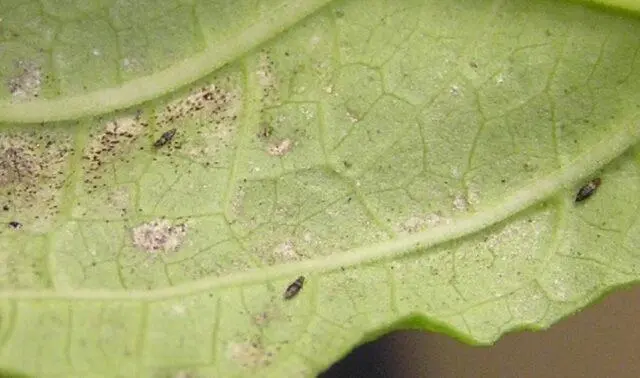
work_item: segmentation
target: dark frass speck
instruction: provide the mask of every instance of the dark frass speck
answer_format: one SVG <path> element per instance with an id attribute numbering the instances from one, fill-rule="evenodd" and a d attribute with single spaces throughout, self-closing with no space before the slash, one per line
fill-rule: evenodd
<path id="1" fill-rule="evenodd" d="M 153 146 L 157 148 L 161 147 L 165 145 L 171 141 L 174 137 L 177 131 L 178 130 L 174 128 L 163 133 L 159 139 L 154 142 Z"/>
<path id="2" fill-rule="evenodd" d="M 595 178 L 579 189 L 575 199 L 575 202 L 579 202 L 583 201 L 587 199 L 595 193 L 596 189 L 600 186 L 601 182 L 601 178 Z"/>
<path id="3" fill-rule="evenodd" d="M 305 280 L 305 276 L 300 276 L 292 283 L 287 287 L 284 293 L 283 298 L 286 300 L 292 299 L 294 297 L 299 293 L 303 286 Z"/>

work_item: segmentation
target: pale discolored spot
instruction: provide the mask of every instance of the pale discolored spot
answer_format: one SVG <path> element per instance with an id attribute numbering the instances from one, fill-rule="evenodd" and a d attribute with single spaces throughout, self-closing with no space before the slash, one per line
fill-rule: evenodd
<path id="1" fill-rule="evenodd" d="M 268 365 L 272 361 L 273 354 L 265 349 L 260 343 L 255 341 L 253 342 L 248 342 L 230 343 L 228 347 L 228 357 L 240 365 L 246 368 L 254 368 Z"/>
<path id="2" fill-rule="evenodd" d="M 403 222 L 400 226 L 400 232 L 414 233 L 426 230 L 427 229 L 435 227 L 443 223 L 449 223 L 450 219 L 444 218 L 441 212 L 437 211 L 438 212 L 430 213 L 420 216 L 414 216 L 409 218 Z"/>
<path id="3" fill-rule="evenodd" d="M 273 156 L 283 156 L 290 152 L 292 150 L 293 146 L 293 142 L 289 139 L 285 139 L 269 146 L 268 153 Z"/>
<path id="4" fill-rule="evenodd" d="M 41 165 L 35 151 L 26 144 L 18 140 L 11 141 L 3 138 L 0 142 L 0 186 L 5 186 L 14 183 L 21 183 L 32 180 L 40 174 L 41 170 Z"/>
<path id="5" fill-rule="evenodd" d="M 274 248 L 274 254 L 279 257 L 286 260 L 292 260 L 298 258 L 298 254 L 295 249 L 293 241 L 288 240 L 278 245 Z"/>
<path id="6" fill-rule="evenodd" d="M 200 118 L 215 122 L 228 121 L 238 113 L 240 104 L 240 94 L 236 91 L 230 91 L 214 84 L 208 84 L 193 90 L 184 97 L 176 99 L 165 106 L 158 115 L 156 122 L 157 126 L 168 127 L 183 119 L 196 118 Z"/>
<path id="7" fill-rule="evenodd" d="M 260 85 L 264 87 L 273 87 L 277 81 L 274 72 L 273 66 L 273 62 L 267 53 L 264 52 L 259 55 L 258 67 L 255 73 L 258 79 Z"/>
<path id="8" fill-rule="evenodd" d="M 133 229 L 133 242 L 134 246 L 141 250 L 151 253 L 162 252 L 171 252 L 177 250 L 182 243 L 186 235 L 187 227 L 185 224 L 172 225 L 169 221 L 163 219 L 142 224 Z"/>
<path id="9" fill-rule="evenodd" d="M 466 196 L 462 194 L 459 194 L 454 197 L 453 204 L 455 210 L 462 211 L 467 211 L 469 204 L 468 200 Z"/>
<path id="10" fill-rule="evenodd" d="M 418 217 L 412 217 L 408 219 L 401 225 L 401 230 L 410 233 L 414 233 L 419 231 L 423 229 L 424 227 L 424 221 L 422 218 Z"/>
<path id="11" fill-rule="evenodd" d="M 39 66 L 33 63 L 22 61 L 16 62 L 17 75 L 9 79 L 7 83 L 8 88 L 14 99 L 14 100 L 21 101 L 33 99 L 38 97 L 40 93 L 42 82 L 42 72 Z"/>
<path id="12" fill-rule="evenodd" d="M 115 158 L 132 149 L 133 144 L 145 130 L 147 126 L 147 122 L 141 119 L 139 114 L 123 116 L 106 121 L 95 133 L 91 133 L 90 138 L 85 148 L 83 157 L 85 166 L 87 173 L 99 170 L 102 165 L 118 159 Z"/>
<path id="13" fill-rule="evenodd" d="M 26 129 L 21 132 L 15 132 L 6 131 L 0 134 L 0 203 L 3 207 L 3 213 L 11 209 L 20 215 L 20 221 L 33 230 L 38 229 L 42 230 L 51 225 L 52 216 L 58 213 L 60 195 L 65 184 L 67 159 L 73 150 L 71 137 L 67 134 L 61 133 L 57 130 L 50 132 L 43 130 L 37 132 Z"/>

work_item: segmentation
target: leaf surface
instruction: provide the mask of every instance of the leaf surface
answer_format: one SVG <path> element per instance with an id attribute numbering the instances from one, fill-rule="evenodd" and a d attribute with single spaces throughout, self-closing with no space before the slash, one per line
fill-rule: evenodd
<path id="1" fill-rule="evenodd" d="M 637 19 L 571 3 L 463 1 L 260 1 L 212 2 L 184 0 L 171 2 L 79 1 L 2 2 L 0 50 L 0 203 L 3 226 L 0 232 L 0 367 L 38 377 L 101 376 L 146 377 L 170 376 L 287 377 L 315 375 L 364 340 L 397 327 L 435 329 L 476 344 L 490 344 L 510 330 L 545 328 L 619 286 L 637 282 L 640 272 L 638 207 L 640 183 L 640 69 Z M 603 182 L 589 199 L 575 203 L 577 190 L 595 177 Z M 301 275 L 306 278 L 296 297 L 284 299 L 285 290 Z M 618 1 L 611 6 L 634 10 Z"/>

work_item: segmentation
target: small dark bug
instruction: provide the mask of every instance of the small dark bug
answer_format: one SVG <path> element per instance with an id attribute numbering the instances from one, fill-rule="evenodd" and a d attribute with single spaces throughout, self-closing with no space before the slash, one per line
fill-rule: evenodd
<path id="1" fill-rule="evenodd" d="M 305 280 L 305 276 L 300 276 L 292 283 L 288 286 L 284 293 L 283 298 L 286 300 L 292 299 L 294 297 L 299 293 L 303 286 Z"/>
<path id="2" fill-rule="evenodd" d="M 579 189 L 575 199 L 575 202 L 580 202 L 585 200 L 595 193 L 596 189 L 600 186 L 601 182 L 601 178 L 595 178 Z"/>
<path id="3" fill-rule="evenodd" d="M 8 224 L 8 226 L 14 229 L 18 229 L 22 228 L 22 224 L 16 221 L 10 221 Z"/>
<path id="4" fill-rule="evenodd" d="M 165 145 L 171 141 L 175 135 L 177 131 L 178 130 L 174 128 L 163 133 L 160 137 L 153 145 L 153 146 L 157 148 L 161 147 Z"/>
<path id="5" fill-rule="evenodd" d="M 258 134 L 258 137 L 262 138 L 266 138 L 270 137 L 273 133 L 274 129 L 271 125 L 266 123 L 262 123 L 260 126 L 260 130 Z"/>

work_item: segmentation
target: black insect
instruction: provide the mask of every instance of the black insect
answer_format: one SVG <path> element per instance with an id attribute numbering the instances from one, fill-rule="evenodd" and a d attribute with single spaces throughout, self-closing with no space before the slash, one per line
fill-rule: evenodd
<path id="1" fill-rule="evenodd" d="M 601 179 L 599 178 L 595 178 L 579 189 L 575 199 L 575 202 L 580 202 L 585 200 L 594 194 L 596 190 L 600 185 L 601 183 Z"/>
<path id="2" fill-rule="evenodd" d="M 269 138 L 273 133 L 274 129 L 271 125 L 266 123 L 262 123 L 260 126 L 260 130 L 258 134 L 258 137 L 263 138 Z"/>
<path id="3" fill-rule="evenodd" d="M 159 148 L 165 145 L 171 141 L 174 137 L 177 131 L 175 128 L 174 128 L 163 133 L 158 140 L 157 139 L 153 145 L 154 147 Z"/>
<path id="4" fill-rule="evenodd" d="M 300 276 L 292 283 L 287 287 L 284 293 L 283 298 L 286 300 L 292 299 L 294 297 L 299 293 L 303 286 L 305 280 L 305 276 Z"/>
<path id="5" fill-rule="evenodd" d="M 16 221 L 10 221 L 8 224 L 9 227 L 14 229 L 18 229 L 22 228 L 22 224 Z"/>

